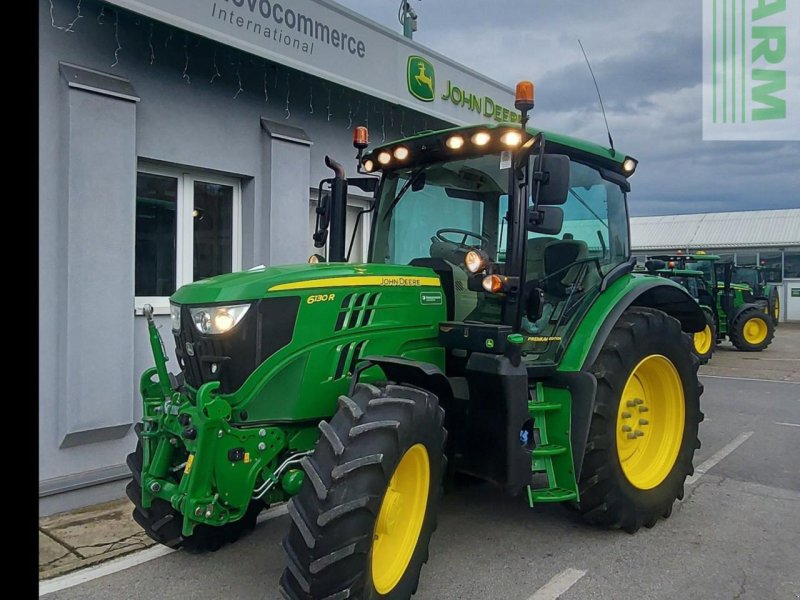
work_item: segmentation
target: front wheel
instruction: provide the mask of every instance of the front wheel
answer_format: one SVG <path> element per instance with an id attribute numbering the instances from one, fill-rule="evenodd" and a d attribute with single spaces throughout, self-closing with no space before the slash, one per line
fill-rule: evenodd
<path id="1" fill-rule="evenodd" d="M 702 331 L 693 334 L 692 343 L 694 354 L 698 357 L 700 364 L 707 364 L 712 356 L 716 346 L 716 325 L 713 317 L 708 310 L 703 310 L 706 321 L 706 325 Z"/>
<path id="2" fill-rule="evenodd" d="M 767 348 L 773 340 L 774 334 L 774 324 L 772 319 L 757 307 L 753 306 L 742 311 L 733 321 L 729 335 L 730 341 L 739 350 L 747 352 L 758 352 Z"/>
<path id="3" fill-rule="evenodd" d="M 698 401 L 703 389 L 697 377 L 698 361 L 692 353 L 689 335 L 684 334 L 678 321 L 660 311 L 642 307 L 627 308 L 612 330 L 591 370 L 598 382 L 595 404 L 579 483 L 580 495 L 579 509 L 588 522 L 611 528 L 621 528 L 631 533 L 643 526 L 652 527 L 660 517 L 669 517 L 675 500 L 682 498 L 684 481 L 693 471 L 692 461 L 696 449 L 700 447 L 698 426 L 703 417 Z"/>
<path id="4" fill-rule="evenodd" d="M 435 395 L 419 388 L 391 384 L 380 387 L 359 383 L 352 397 L 340 396 L 339 409 L 330 422 L 322 421 L 319 426 L 321 437 L 313 454 L 304 460 L 305 480 L 299 493 L 288 503 L 292 525 L 283 543 L 288 563 L 280 582 L 282 594 L 291 600 L 313 600 L 326 598 L 379 599 L 405 600 L 416 592 L 421 569 L 428 557 L 428 545 L 435 526 L 444 468 L 444 414 Z"/>

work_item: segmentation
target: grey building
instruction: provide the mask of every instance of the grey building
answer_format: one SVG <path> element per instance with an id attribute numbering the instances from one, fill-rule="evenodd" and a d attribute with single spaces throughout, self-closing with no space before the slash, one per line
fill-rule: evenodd
<path id="1" fill-rule="evenodd" d="M 766 268 L 770 281 L 776 283 L 781 300 L 781 321 L 800 321 L 800 208 L 790 209 L 761 210 L 638 217 L 630 218 L 632 254 L 639 258 L 640 264 L 648 256 L 667 253 L 703 251 L 720 256 L 741 266 L 759 265 Z"/>
<path id="2" fill-rule="evenodd" d="M 142 306 L 153 304 L 164 332 L 169 332 L 168 297 L 178 286 L 207 276 L 260 265 L 304 262 L 313 250 L 310 233 L 318 180 L 329 175 L 322 160 L 326 154 L 353 169 L 352 127 L 368 124 L 373 143 L 400 137 L 425 129 L 510 117 L 513 91 L 327 0 L 246 1 L 242 0 L 40 0 L 39 49 L 39 279 L 40 513 L 45 514 L 122 496 L 128 472 L 124 457 L 136 445 L 133 424 L 139 418 L 138 377 L 151 363 Z M 364 257 L 366 236 L 359 234 L 352 260 Z M 351 227 L 363 201 L 354 195 L 349 220 Z M 168 354 L 173 354 L 171 335 L 164 335 Z"/>

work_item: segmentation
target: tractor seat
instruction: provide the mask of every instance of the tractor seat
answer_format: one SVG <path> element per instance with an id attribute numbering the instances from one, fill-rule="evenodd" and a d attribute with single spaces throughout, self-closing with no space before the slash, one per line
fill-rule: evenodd
<path id="1" fill-rule="evenodd" d="M 556 240 L 544 246 L 543 259 L 545 277 L 565 269 L 561 274 L 546 280 L 545 291 L 555 295 L 565 295 L 567 286 L 577 283 L 577 279 L 584 265 L 576 265 L 570 269 L 565 268 L 574 262 L 588 257 L 588 246 L 583 240 Z"/>
<path id="2" fill-rule="evenodd" d="M 554 237 L 537 237 L 526 240 L 526 277 L 527 281 L 537 281 L 541 279 L 545 276 L 545 268 L 544 263 L 545 249 L 549 244 L 560 241 Z"/>

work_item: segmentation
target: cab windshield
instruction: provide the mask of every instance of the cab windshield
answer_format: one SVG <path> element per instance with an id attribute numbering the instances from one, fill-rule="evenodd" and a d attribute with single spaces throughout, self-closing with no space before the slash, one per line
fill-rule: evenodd
<path id="1" fill-rule="evenodd" d="M 470 248 L 482 248 L 500 272 L 504 272 L 508 246 L 508 195 L 509 170 L 498 153 L 389 172 L 384 176 L 373 226 L 371 262 L 428 266 L 440 274 L 445 293 L 453 298 L 450 320 L 473 320 L 492 323 L 501 323 L 503 295 L 470 290 L 464 258 Z M 523 319 L 522 330 L 534 335 L 560 330 L 580 312 L 579 307 L 590 303 L 604 275 L 628 258 L 628 223 L 625 194 L 618 185 L 602 178 L 598 169 L 572 160 L 570 167 L 570 189 L 566 202 L 560 206 L 564 213 L 563 226 L 557 235 L 526 234 L 526 280 L 544 290 L 546 303 L 542 317 L 534 323 Z"/>

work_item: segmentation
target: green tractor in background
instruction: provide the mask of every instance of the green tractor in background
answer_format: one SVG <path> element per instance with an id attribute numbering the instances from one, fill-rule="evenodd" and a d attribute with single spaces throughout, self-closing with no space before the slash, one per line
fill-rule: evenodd
<path id="1" fill-rule="evenodd" d="M 766 313 L 772 318 L 774 327 L 778 328 L 780 317 L 780 300 L 778 291 L 775 283 L 780 281 L 780 269 L 770 268 L 762 266 L 734 266 L 732 276 L 732 282 L 746 285 L 751 288 L 755 304 L 763 307 Z"/>
<path id="2" fill-rule="evenodd" d="M 314 240 L 318 248 L 327 245 L 327 261 L 318 255 L 301 265 L 260 267 L 184 285 L 170 299 L 179 374 L 169 374 L 160 336 L 147 310 L 155 366 L 142 375 L 143 418 L 136 428 L 140 441 L 127 460 L 134 477 L 128 488 L 136 520 L 155 541 L 174 548 L 215 549 L 253 528 L 260 509 L 286 500 L 292 525 L 283 543 L 288 564 L 279 584 L 284 597 L 296 600 L 331 598 L 407 599 L 415 592 L 434 528 L 443 481 L 460 472 L 488 481 L 531 503 L 567 502 L 590 523 L 632 532 L 669 516 L 684 487 L 697 447 L 701 389 L 689 336 L 706 326 L 701 308 L 681 286 L 664 278 L 632 273 L 635 261 L 630 258 L 627 198 L 636 161 L 616 150 L 526 127 L 527 113 L 533 106 L 532 84 L 517 86 L 521 122 L 456 128 L 419 134 L 366 152 L 366 129 L 356 129 L 360 177 L 346 178 L 342 166 L 326 157 L 334 177 L 324 181 Z M 345 251 L 345 212 L 348 186 L 372 193 L 369 262 L 349 265 Z"/>
<path id="3" fill-rule="evenodd" d="M 775 325 L 772 317 L 763 303 L 759 303 L 748 285 L 732 282 L 735 267 L 731 261 L 721 261 L 721 257 L 701 252 L 691 254 L 662 255 L 649 257 L 645 265 L 648 270 L 660 272 L 665 276 L 674 279 L 669 273 L 674 270 L 699 272 L 702 276 L 702 284 L 694 276 L 687 279 L 687 283 L 694 286 L 694 292 L 687 287 L 702 307 L 706 321 L 706 329 L 694 335 L 694 350 L 698 355 L 705 354 L 710 358 L 716 344 L 727 337 L 738 350 L 750 352 L 762 351 L 769 346 L 774 337 Z"/>
<path id="4" fill-rule="evenodd" d="M 713 294 L 703 271 L 688 268 L 680 261 L 670 260 L 670 256 L 648 258 L 643 266 L 637 265 L 636 272 L 645 271 L 674 281 L 686 289 L 697 302 L 703 312 L 706 321 L 705 326 L 702 330 L 693 334 L 692 343 L 692 350 L 699 360 L 700 364 L 707 364 L 716 349 L 718 327 L 716 306 Z"/>

